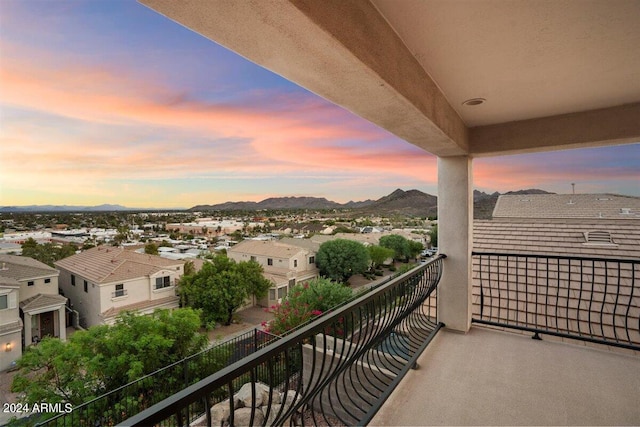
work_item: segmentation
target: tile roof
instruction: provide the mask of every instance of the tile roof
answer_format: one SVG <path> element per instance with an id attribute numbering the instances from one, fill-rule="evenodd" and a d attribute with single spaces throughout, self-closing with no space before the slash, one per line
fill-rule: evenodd
<path id="1" fill-rule="evenodd" d="M 483 252 L 503 252 L 517 254 L 564 255 L 626 259 L 640 259 L 640 221 L 605 221 L 597 220 L 585 221 L 581 220 L 541 221 L 524 220 L 518 221 L 503 221 L 495 220 L 474 220 L 474 251 Z M 587 243 L 584 232 L 603 231 L 610 233 L 612 244 Z"/>
<path id="2" fill-rule="evenodd" d="M 289 258 L 296 255 L 306 249 L 289 244 L 271 240 L 267 241 L 257 240 L 245 240 L 230 248 L 227 252 L 234 253 L 242 253 L 251 255 L 270 256 L 277 258 Z"/>
<path id="3" fill-rule="evenodd" d="M 46 276 L 56 276 L 60 273 L 55 269 L 37 260 L 27 257 L 12 255 L 0 255 L 0 276 L 3 277 L 18 280 L 26 280 Z"/>
<path id="4" fill-rule="evenodd" d="M 632 219 L 640 220 L 640 197 L 625 196 L 609 194 L 528 194 L 524 195 L 500 195 L 493 211 L 493 218 L 542 218 L 546 219 L 557 218 L 572 218 L 595 219 L 599 218 L 627 220 Z"/>
<path id="5" fill-rule="evenodd" d="M 125 311 L 138 311 L 147 309 L 164 308 L 178 308 L 179 297 L 174 295 L 166 298 L 151 300 L 147 300 L 119 307 L 112 307 L 102 313 L 103 319 L 116 316 Z"/>
<path id="6" fill-rule="evenodd" d="M 20 302 L 20 308 L 24 311 L 30 311 L 48 307 L 56 306 L 65 305 L 68 299 L 60 295 L 52 294 L 38 294 L 25 300 Z"/>
<path id="7" fill-rule="evenodd" d="M 141 254 L 118 247 L 104 246 L 99 246 L 56 262 L 56 266 L 83 277 L 97 284 L 128 280 L 151 275 L 164 269 L 169 269 L 183 265 L 184 261 L 168 259 L 153 255 Z"/>
<path id="8" fill-rule="evenodd" d="M 281 244 L 282 243 L 291 245 L 306 249 L 310 251 L 317 252 L 319 249 L 321 243 L 319 241 L 312 239 L 303 239 L 297 238 L 285 237 L 280 240 Z"/>

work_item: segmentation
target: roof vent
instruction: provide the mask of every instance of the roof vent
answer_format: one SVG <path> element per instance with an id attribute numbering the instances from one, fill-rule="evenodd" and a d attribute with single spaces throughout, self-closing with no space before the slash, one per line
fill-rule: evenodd
<path id="1" fill-rule="evenodd" d="M 620 210 L 620 214 L 625 215 L 630 215 L 631 213 L 631 208 L 621 208 Z"/>
<path id="2" fill-rule="evenodd" d="M 612 240 L 610 232 L 606 231 L 590 231 L 584 233 L 585 239 L 585 243 L 598 244 L 614 244 L 613 240 Z"/>
<path id="3" fill-rule="evenodd" d="M 575 203 L 571 198 L 567 204 L 571 205 L 575 204 Z"/>
<path id="4" fill-rule="evenodd" d="M 602 201 L 608 201 L 612 200 L 611 198 L 603 197 L 599 198 L 598 198 L 595 200 Z"/>

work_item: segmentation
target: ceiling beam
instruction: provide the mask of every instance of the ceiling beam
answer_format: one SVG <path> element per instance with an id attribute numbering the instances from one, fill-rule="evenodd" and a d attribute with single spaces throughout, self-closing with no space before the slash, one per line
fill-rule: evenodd
<path id="1" fill-rule="evenodd" d="M 475 157 L 525 153 L 624 144 L 640 142 L 640 102 L 614 107 L 533 119 L 477 127 L 469 129 L 470 153 Z"/>
<path id="2" fill-rule="evenodd" d="M 367 0 L 344 1 L 340 0 L 209 1 L 195 0 L 140 0 L 140 2 L 175 21 L 334 103 L 372 122 L 405 140 L 431 153 L 441 156 L 463 155 L 468 153 L 467 128 L 436 85 L 375 7 Z"/>

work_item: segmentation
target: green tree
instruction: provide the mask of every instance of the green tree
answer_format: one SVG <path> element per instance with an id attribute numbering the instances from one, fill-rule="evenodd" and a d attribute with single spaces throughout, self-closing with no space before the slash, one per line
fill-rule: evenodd
<path id="1" fill-rule="evenodd" d="M 434 224 L 429 232 L 430 242 L 431 247 L 438 247 L 438 228 L 437 224 Z"/>
<path id="2" fill-rule="evenodd" d="M 372 264 L 371 266 L 373 270 L 383 265 L 386 260 L 394 257 L 395 252 L 391 249 L 376 245 L 372 245 L 367 248 Z"/>
<path id="3" fill-rule="evenodd" d="M 11 391 L 23 394 L 22 402 L 27 403 L 44 402 L 57 403 L 71 403 L 75 406 L 203 349 L 208 341 L 206 336 L 199 333 L 200 313 L 190 309 L 158 310 L 151 315 L 140 316 L 129 313 L 121 314 L 114 325 L 100 325 L 74 333 L 65 343 L 55 338 L 45 338 L 36 346 L 29 347 L 18 361 L 19 372 L 14 376 Z"/>
<path id="4" fill-rule="evenodd" d="M 403 236 L 393 234 L 395 235 L 390 235 L 381 237 L 379 241 L 379 245 L 386 248 L 392 249 L 394 252 L 394 259 L 399 260 L 407 260 L 410 255 L 409 241 Z"/>
<path id="5" fill-rule="evenodd" d="M 358 242 L 344 239 L 336 239 L 325 242 L 321 245 L 316 256 L 316 261 L 321 274 L 337 282 L 344 283 L 354 274 L 360 274 L 365 272 L 369 266 L 369 255 L 364 245 Z"/>
<path id="6" fill-rule="evenodd" d="M 424 246 L 422 243 L 412 240 L 408 240 L 408 257 L 411 258 L 417 258 L 417 257 L 424 248 Z"/>
<path id="7" fill-rule="evenodd" d="M 182 277 L 179 286 L 179 292 L 184 303 L 192 307 L 202 309 L 202 320 L 204 325 L 208 326 L 215 322 L 223 322 L 227 325 L 231 324 L 233 315 L 237 309 L 244 305 L 247 299 L 252 295 L 258 298 L 265 296 L 272 283 L 262 276 L 263 269 L 256 261 L 241 262 L 237 263 L 225 255 L 217 255 L 209 259 L 197 273 Z"/>
<path id="8" fill-rule="evenodd" d="M 145 245 L 144 250 L 146 255 L 147 254 L 153 255 L 157 255 L 159 254 L 158 247 L 155 243 L 151 242 L 150 242 L 146 244 Z"/>
<path id="9" fill-rule="evenodd" d="M 54 262 L 67 257 L 74 255 L 77 249 L 73 244 L 65 244 L 60 246 L 50 243 L 38 244 L 34 239 L 30 238 L 22 244 L 22 256 L 33 258 L 54 268 Z"/>

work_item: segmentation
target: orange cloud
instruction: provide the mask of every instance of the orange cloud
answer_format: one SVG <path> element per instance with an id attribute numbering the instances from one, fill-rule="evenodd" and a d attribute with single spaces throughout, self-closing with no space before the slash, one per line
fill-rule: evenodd
<path id="1" fill-rule="evenodd" d="M 36 52 L 37 65 L 30 60 L 10 59 L 0 69 L 3 105 L 69 118 L 88 125 L 109 127 L 109 131 L 92 141 L 83 140 L 62 132 L 57 135 L 37 135 L 36 131 L 2 136 L 4 141 L 15 140 L 9 153 L 13 159 L 41 164 L 38 168 L 45 172 L 71 171 L 75 174 L 90 173 L 102 176 L 126 171 L 128 175 L 152 178 L 218 171 L 262 173 L 289 173 L 297 171 L 362 171 L 407 176 L 431 182 L 435 181 L 435 163 L 429 155 L 413 150 L 401 148 L 405 143 L 398 141 L 393 144 L 395 151 L 380 142 L 384 133 L 371 126 L 363 126 L 361 121 L 340 109 L 305 97 L 288 99 L 282 94 L 279 99 L 286 107 L 263 111 L 251 106 L 216 104 L 190 99 L 149 80 L 140 81 L 120 70 L 108 70 L 80 64 L 60 65 L 47 54 Z M 141 133 L 153 142 L 139 147 L 132 143 L 132 136 Z M 37 159 L 31 156 L 35 151 L 45 155 Z"/>

